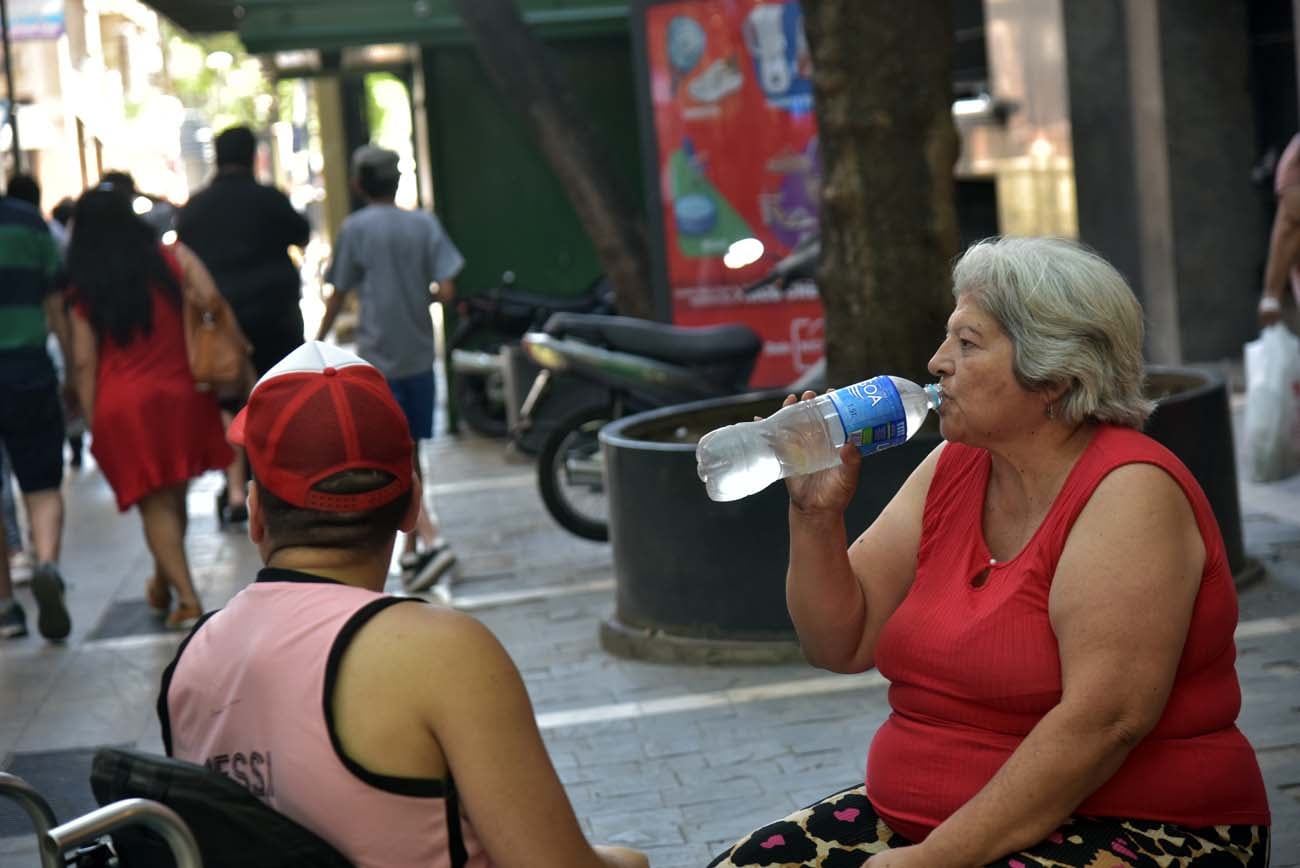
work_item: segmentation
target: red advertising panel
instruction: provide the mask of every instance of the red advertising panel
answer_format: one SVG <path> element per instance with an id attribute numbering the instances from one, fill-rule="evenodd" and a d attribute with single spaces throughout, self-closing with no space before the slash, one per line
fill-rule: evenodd
<path id="1" fill-rule="evenodd" d="M 816 291 L 810 283 L 746 296 L 741 287 L 758 279 L 802 240 L 817 233 L 820 166 L 812 101 L 809 54 L 798 0 L 680 0 L 646 7 L 644 26 L 660 200 L 663 205 L 663 239 L 673 321 L 686 326 L 743 321 L 761 334 L 766 343 L 752 382 L 756 387 L 787 384 L 819 359 L 823 351 L 823 317 Z M 741 239 L 758 239 L 764 252 L 758 262 L 739 268 L 728 267 L 723 257 Z"/>

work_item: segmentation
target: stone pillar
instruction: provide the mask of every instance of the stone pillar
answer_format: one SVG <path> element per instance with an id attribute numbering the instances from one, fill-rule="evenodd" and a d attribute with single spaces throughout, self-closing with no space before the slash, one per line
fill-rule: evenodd
<path id="1" fill-rule="evenodd" d="M 314 93 L 319 117 L 325 193 L 323 213 L 325 226 L 321 227 L 332 244 L 342 222 L 350 212 L 349 157 L 345 128 L 342 90 L 338 76 L 322 76 L 313 81 Z"/>
<path id="2" fill-rule="evenodd" d="M 1254 331 L 1254 289 L 1258 281 L 1259 246 L 1266 240 L 1249 174 L 1256 155 L 1248 73 L 1249 37 L 1244 5 L 1206 0 L 1089 0 L 1065 3 L 1067 60 L 1079 213 L 1079 237 L 1111 260 L 1131 280 L 1148 314 L 1148 357 L 1159 363 L 1204 362 L 1236 356 Z"/>

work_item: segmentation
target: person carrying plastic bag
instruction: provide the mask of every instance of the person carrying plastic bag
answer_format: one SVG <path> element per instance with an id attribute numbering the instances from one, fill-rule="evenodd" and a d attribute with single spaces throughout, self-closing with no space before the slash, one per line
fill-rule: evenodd
<path id="1" fill-rule="evenodd" d="M 1264 327 L 1259 338 L 1246 344 L 1244 356 L 1247 390 L 1245 425 L 1250 475 L 1254 482 L 1271 482 L 1286 478 L 1300 471 L 1300 340 L 1280 322 Z"/>

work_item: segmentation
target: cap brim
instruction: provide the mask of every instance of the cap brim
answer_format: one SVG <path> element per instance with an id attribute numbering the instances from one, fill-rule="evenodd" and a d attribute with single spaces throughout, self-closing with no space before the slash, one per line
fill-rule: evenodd
<path id="1" fill-rule="evenodd" d="M 248 409 L 247 404 L 235 417 L 226 432 L 226 438 L 232 445 L 245 446 L 245 425 Z"/>

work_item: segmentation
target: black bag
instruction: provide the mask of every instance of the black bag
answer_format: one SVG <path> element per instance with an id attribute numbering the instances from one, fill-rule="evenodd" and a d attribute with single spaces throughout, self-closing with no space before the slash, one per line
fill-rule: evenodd
<path id="1" fill-rule="evenodd" d="M 260 801 L 239 783 L 199 765 L 128 749 L 100 748 L 94 756 L 90 781 L 94 795 L 101 806 L 126 798 L 149 798 L 170 807 L 186 822 L 197 842 L 206 868 L 288 868 L 292 866 L 319 866 L 323 868 L 353 868 L 332 846 L 307 829 Z M 132 827 L 111 834 L 124 868 L 174 868 L 175 863 L 163 839 L 146 828 Z"/>

